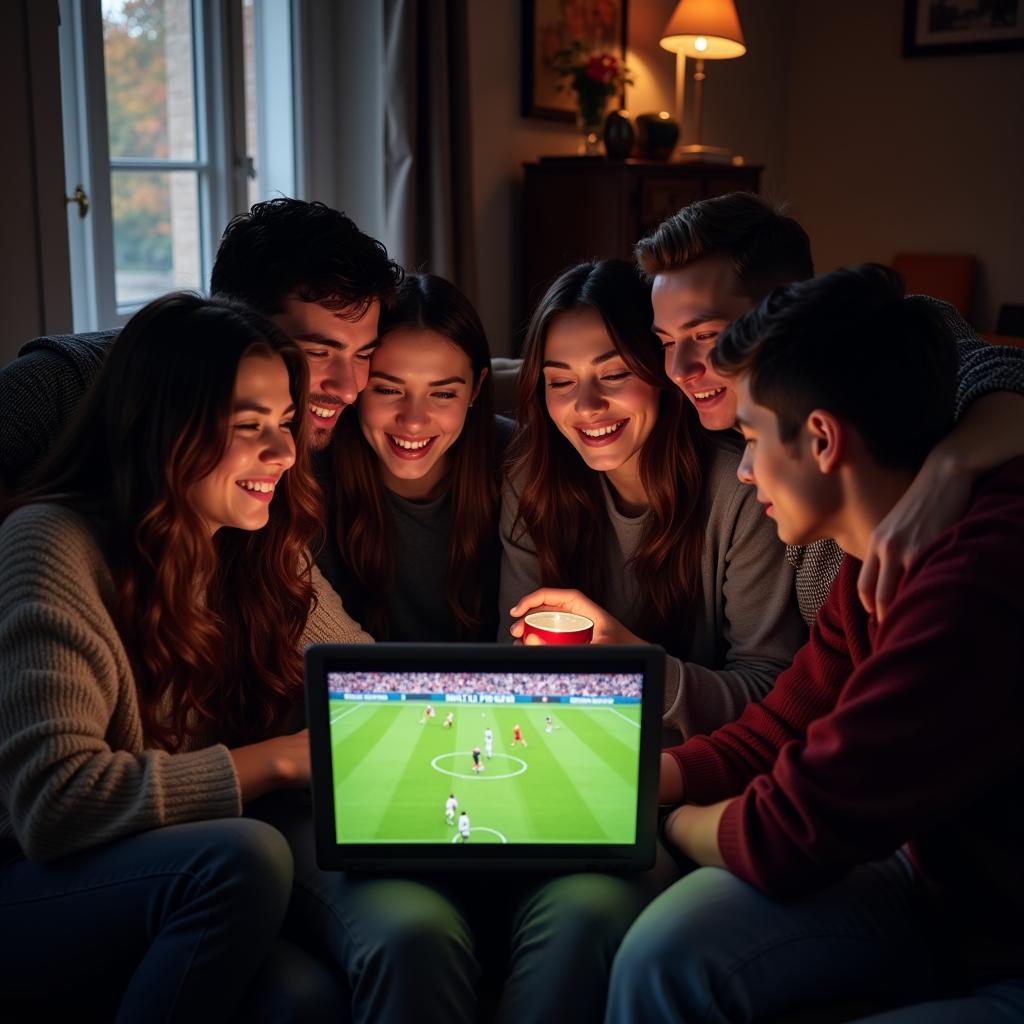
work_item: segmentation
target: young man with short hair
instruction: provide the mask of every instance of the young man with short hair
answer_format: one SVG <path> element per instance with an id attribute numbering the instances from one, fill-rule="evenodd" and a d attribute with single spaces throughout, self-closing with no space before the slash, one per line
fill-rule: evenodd
<path id="1" fill-rule="evenodd" d="M 388 257 L 382 244 L 360 231 L 349 217 L 318 202 L 281 198 L 257 204 L 231 221 L 224 232 L 211 275 L 211 292 L 237 299 L 265 315 L 305 350 L 310 370 L 310 446 L 317 451 L 327 446 L 340 412 L 367 383 L 369 355 L 376 345 L 378 315 L 382 304 L 388 305 L 404 271 Z M 52 446 L 97 375 L 116 331 L 36 339 L 23 347 L 18 357 L 0 372 L 0 494 L 15 489 Z"/>
<path id="2" fill-rule="evenodd" d="M 809 237 L 800 225 L 751 193 L 734 193 L 691 204 L 666 219 L 652 234 L 638 242 L 635 252 L 640 269 L 652 280 L 653 328 L 665 347 L 665 371 L 694 405 L 706 430 L 726 430 L 734 427 L 736 407 L 735 387 L 710 362 L 710 354 L 721 332 L 778 286 L 810 278 L 814 273 Z M 960 361 L 956 427 L 925 459 L 913 485 L 878 528 L 864 560 L 860 588 L 865 605 L 883 615 L 901 573 L 921 549 L 962 513 L 971 487 L 978 476 L 1024 451 L 1024 411 L 1017 397 L 1024 391 L 1024 350 L 992 347 L 981 340 L 948 304 L 927 300 L 936 306 L 957 343 Z M 797 593 L 803 617 L 811 625 L 839 569 L 843 554 L 829 538 L 810 546 L 790 548 L 788 554 L 797 571 Z"/>
<path id="3" fill-rule="evenodd" d="M 665 820 L 666 838 L 701 867 L 658 897 L 635 922 L 614 961 L 607 1021 L 748 1021 L 850 996 L 900 1008 L 870 1020 L 898 1024 L 1006 1021 L 1024 1016 L 1024 816 L 1019 797 L 1024 772 L 1021 623 L 1024 609 L 1024 458 L 1016 458 L 978 480 L 959 519 L 922 551 L 898 583 L 884 623 L 865 611 L 856 593 L 857 572 L 875 530 L 913 483 L 922 463 L 952 426 L 956 385 L 956 350 L 929 303 L 904 301 L 897 276 L 880 266 L 862 266 L 782 289 L 724 332 L 717 342 L 712 365 L 733 387 L 746 448 L 740 470 L 789 544 L 834 537 L 848 556 L 807 643 L 767 697 L 749 707 L 735 723 L 662 753 L 661 800 L 682 805 Z"/>

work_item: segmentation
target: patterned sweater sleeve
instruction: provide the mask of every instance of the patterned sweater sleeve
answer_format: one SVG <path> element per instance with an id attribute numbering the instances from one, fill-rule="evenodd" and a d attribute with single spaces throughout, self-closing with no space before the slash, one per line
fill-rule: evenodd
<path id="1" fill-rule="evenodd" d="M 10 515 L 0 530 L 0 694 L 0 833 L 16 838 L 27 858 L 47 861 L 127 835 L 167 825 L 240 814 L 240 790 L 230 754 L 222 744 L 179 754 L 144 749 L 134 681 L 128 660 L 102 597 L 106 568 L 86 526 L 74 514 L 54 506 L 30 506 Z"/>
<path id="2" fill-rule="evenodd" d="M 991 345 L 980 338 L 951 305 L 927 296 L 908 296 L 908 301 L 924 303 L 936 312 L 944 325 L 956 341 L 959 360 L 959 371 L 956 401 L 956 415 L 958 420 L 973 403 L 982 397 L 993 392 L 1006 391 L 1024 394 L 1024 348 Z"/>

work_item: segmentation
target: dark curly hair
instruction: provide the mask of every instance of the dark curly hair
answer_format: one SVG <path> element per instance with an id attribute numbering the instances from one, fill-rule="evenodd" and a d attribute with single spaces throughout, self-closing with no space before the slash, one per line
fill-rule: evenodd
<path id="1" fill-rule="evenodd" d="M 11 508 L 37 501 L 59 502 L 79 511 L 91 522 L 108 562 L 116 587 L 115 620 L 134 671 L 145 738 L 149 745 L 174 751 L 193 736 L 210 736 L 231 746 L 262 739 L 284 728 L 303 693 L 302 636 L 315 601 L 308 545 L 320 528 L 318 491 L 308 468 L 305 417 L 295 417 L 296 460 L 277 486 L 267 525 L 254 531 L 224 527 L 212 535 L 191 502 L 192 487 L 216 466 L 229 441 L 231 404 L 239 363 L 251 353 L 280 357 L 288 372 L 290 394 L 299 409 L 305 404 L 308 371 L 301 350 L 261 316 L 227 301 L 174 292 L 150 303 L 134 315 L 116 339 L 93 388 L 49 456 L 11 504 Z"/>
<path id="2" fill-rule="evenodd" d="M 223 234 L 211 275 L 211 292 L 240 300 L 267 316 L 282 312 L 288 296 L 294 294 L 304 301 L 319 303 L 331 309 L 345 311 L 346 319 L 359 320 L 375 298 L 387 309 L 405 273 L 389 256 L 383 244 L 360 231 L 348 216 L 321 203 L 283 197 L 255 204 L 249 211 L 232 218 Z"/>

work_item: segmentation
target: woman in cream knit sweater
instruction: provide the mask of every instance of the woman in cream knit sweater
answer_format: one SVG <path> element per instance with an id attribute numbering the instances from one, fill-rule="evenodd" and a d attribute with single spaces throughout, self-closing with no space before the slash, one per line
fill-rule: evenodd
<path id="1" fill-rule="evenodd" d="M 67 1002 L 124 1020 L 228 1019 L 277 936 L 292 891 L 292 856 L 281 834 L 263 822 L 240 818 L 243 803 L 275 790 L 309 784 L 308 741 L 301 726 L 302 646 L 319 640 L 368 641 L 312 566 L 305 550 L 319 526 L 317 496 L 307 469 L 303 431 L 307 370 L 301 351 L 264 320 L 236 306 L 181 294 L 164 297 L 141 310 L 122 331 L 80 416 L 0 525 L 0 914 L 4 936 L 0 991 L 39 1006 Z"/>

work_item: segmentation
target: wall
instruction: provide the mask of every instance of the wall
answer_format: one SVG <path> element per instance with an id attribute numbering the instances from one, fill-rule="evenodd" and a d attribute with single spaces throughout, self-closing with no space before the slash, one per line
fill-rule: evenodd
<path id="1" fill-rule="evenodd" d="M 546 155 L 575 154 L 577 138 L 572 125 L 520 117 L 521 0 L 491 0 L 486 4 L 469 4 L 471 59 L 474 204 L 480 266 L 478 304 L 494 353 L 505 354 L 524 327 L 525 311 L 520 308 L 521 195 L 522 164 Z M 737 0 L 749 53 L 740 60 L 708 62 L 703 133 L 705 142 L 729 146 L 748 161 L 766 166 L 764 185 L 769 194 L 785 198 L 786 190 L 783 174 L 786 76 L 791 0 Z M 675 56 L 659 48 L 657 39 L 674 6 L 676 0 L 629 0 L 629 33 L 627 59 L 637 83 L 626 96 L 629 113 L 674 108 Z"/>
<path id="2" fill-rule="evenodd" d="M 981 264 L 976 325 L 992 330 L 999 304 L 1024 300 L 1024 52 L 903 59 L 901 5 L 887 0 L 863 0 L 856 4 L 823 4 L 808 0 L 796 0 L 789 77 L 784 174 L 794 213 L 810 232 L 819 272 L 860 260 L 888 261 L 897 252 L 962 252 L 976 255 Z"/>
<path id="3" fill-rule="evenodd" d="M 749 51 L 742 59 L 707 63 L 702 141 L 727 146 L 751 163 L 764 163 L 763 192 L 786 206 L 810 231 L 819 270 L 865 260 L 889 261 L 897 251 L 967 252 L 980 259 L 980 277 L 975 323 L 992 330 L 999 305 L 1024 299 L 1024 52 L 906 59 L 902 57 L 902 4 L 887 0 L 863 0 L 855 4 L 823 4 L 814 0 L 736 0 Z M 518 308 L 522 162 L 576 151 L 572 127 L 519 117 L 520 0 L 492 0 L 486 5 L 470 4 L 474 184 L 480 266 L 479 307 L 496 352 L 504 352 L 522 325 L 523 311 Z M 675 61 L 656 44 L 675 0 L 629 0 L 629 62 L 639 81 L 626 97 L 631 113 L 673 107 Z M 684 121 L 684 139 L 690 142 L 690 121 Z"/>

